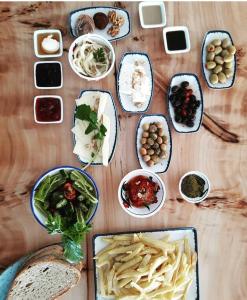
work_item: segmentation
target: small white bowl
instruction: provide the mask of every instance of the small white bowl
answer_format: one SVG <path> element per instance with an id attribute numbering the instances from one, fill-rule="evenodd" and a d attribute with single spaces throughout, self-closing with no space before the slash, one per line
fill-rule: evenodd
<path id="1" fill-rule="evenodd" d="M 35 96 L 34 101 L 34 119 L 36 123 L 41 124 L 58 124 L 63 122 L 63 102 L 61 97 L 56 95 L 42 95 L 40 96 Z M 36 111 L 36 105 L 37 99 L 41 99 L 39 98 L 54 98 L 59 99 L 61 107 L 61 116 L 60 120 L 56 121 L 47 122 L 45 121 L 46 122 L 39 121 L 37 120 Z"/>
<path id="2" fill-rule="evenodd" d="M 63 53 L 63 48 L 62 35 L 60 30 L 54 29 L 46 29 L 42 30 L 38 30 L 34 31 L 33 37 L 34 45 L 34 50 L 36 57 L 41 58 L 42 58 L 61 57 Z M 59 35 L 59 44 L 60 42 L 59 52 L 54 54 L 41 54 L 39 53 L 38 44 L 38 35 L 43 34 L 47 34 L 47 35 L 51 34 L 55 34 L 55 33 Z"/>
<path id="3" fill-rule="evenodd" d="M 163 29 L 163 35 L 165 50 L 167 54 L 176 54 L 189 52 L 191 47 L 190 40 L 189 32 L 187 27 L 185 26 L 175 26 L 173 27 L 167 27 Z M 166 37 L 166 33 L 168 32 L 172 32 L 173 31 L 184 31 L 185 35 L 186 43 L 187 46 L 186 49 L 180 50 L 176 50 L 172 51 L 168 49 L 167 41 Z"/>
<path id="4" fill-rule="evenodd" d="M 179 182 L 179 191 L 183 199 L 187 201 L 187 202 L 194 203 L 199 203 L 206 199 L 208 195 L 210 192 L 211 187 L 209 179 L 205 174 L 199 171 L 191 171 L 189 172 L 184 174 L 181 178 Z M 183 179 L 189 175 L 196 175 L 202 178 L 205 182 L 204 190 L 205 194 L 201 197 L 191 198 L 187 196 L 182 192 L 181 187 Z"/>
<path id="5" fill-rule="evenodd" d="M 144 2 L 140 2 L 139 5 L 139 15 L 140 21 L 142 28 L 155 28 L 164 27 L 166 24 L 166 11 L 164 2 L 160 1 L 146 1 Z M 161 23 L 157 24 L 146 24 L 144 23 L 144 19 L 142 9 L 145 6 L 160 6 L 162 21 Z"/>
<path id="6" fill-rule="evenodd" d="M 34 63 L 34 83 L 36 88 L 39 89 L 59 89 L 63 87 L 63 72 L 62 63 L 58 61 L 39 61 Z M 50 87 L 41 87 L 37 85 L 36 74 L 36 69 L 38 64 L 44 64 L 44 63 L 48 64 L 49 63 L 58 63 L 60 65 L 61 71 L 61 82 L 60 86 Z"/>
<path id="7" fill-rule="evenodd" d="M 145 218 L 150 217 L 156 214 L 162 207 L 165 201 L 166 195 L 165 185 L 164 184 L 162 180 L 158 175 L 153 172 L 146 170 L 142 169 L 138 169 L 128 173 L 121 181 L 119 185 L 118 192 L 118 198 L 120 205 L 125 212 L 134 217 L 139 218 Z M 158 202 L 153 204 L 149 205 L 150 210 L 149 211 L 147 207 L 140 208 L 132 206 L 128 208 L 124 206 L 122 198 L 122 190 L 123 184 L 128 182 L 135 177 L 140 176 L 152 177 L 154 182 L 158 183 L 160 187 L 160 189 L 157 194 L 157 198 Z"/>
<path id="8" fill-rule="evenodd" d="M 115 61 L 115 53 L 113 48 L 110 42 L 106 39 L 99 35 L 95 34 L 87 34 L 80 36 L 74 40 L 69 49 L 68 58 L 70 65 L 73 71 L 80 77 L 89 81 L 96 81 L 100 80 L 104 78 L 112 71 Z M 86 39 L 89 39 L 105 46 L 109 48 L 111 52 L 112 58 L 112 62 L 110 67 L 107 72 L 106 71 L 103 75 L 96 77 L 89 77 L 82 74 L 76 69 L 73 63 L 73 51 L 76 44 L 81 43 L 81 42 Z"/>

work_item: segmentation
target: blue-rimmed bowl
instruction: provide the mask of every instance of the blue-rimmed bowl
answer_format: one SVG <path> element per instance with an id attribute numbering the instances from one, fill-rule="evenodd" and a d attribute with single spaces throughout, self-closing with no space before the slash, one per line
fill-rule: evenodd
<path id="1" fill-rule="evenodd" d="M 136 131 L 136 152 L 140 166 L 144 169 L 157 173 L 162 173 L 166 172 L 169 166 L 171 158 L 172 152 L 172 138 L 169 126 L 167 120 L 165 116 L 161 114 L 148 114 L 141 116 L 141 117 L 138 123 Z M 142 128 L 143 124 L 148 123 L 152 123 L 154 122 L 158 122 L 162 123 L 165 135 L 167 136 L 167 158 L 162 160 L 158 163 L 151 167 L 148 166 L 144 161 L 140 153 L 140 150 L 142 146 L 141 143 L 142 134 L 144 130 Z"/>
<path id="2" fill-rule="evenodd" d="M 85 93 L 94 93 L 98 92 L 107 94 L 108 96 L 108 100 L 107 102 L 105 111 L 111 121 L 110 136 L 109 143 L 110 141 L 110 155 L 108 161 L 109 164 L 113 158 L 116 149 L 116 145 L 118 136 L 119 121 L 118 116 L 117 109 L 114 102 L 113 97 L 110 92 L 104 90 L 92 89 L 88 89 L 86 90 L 81 90 L 79 97 L 79 98 Z M 80 163 L 84 165 L 88 164 L 89 160 L 84 159 L 86 158 L 81 157 L 77 154 L 76 154 Z M 102 161 L 99 161 L 96 157 L 96 160 L 89 165 L 96 166 L 102 165 Z M 73 128 L 75 125 L 76 120 L 75 115 L 77 107 L 76 105 L 75 107 L 73 119 Z M 75 147 L 76 139 L 75 135 L 73 132 L 73 143 Z"/>
<path id="3" fill-rule="evenodd" d="M 116 11 L 117 14 L 124 18 L 124 23 L 120 28 L 120 32 L 114 37 L 110 37 L 112 36 L 107 33 L 108 29 L 113 25 L 109 22 L 105 29 L 101 30 L 96 28 L 95 29 L 93 33 L 98 34 L 102 36 L 110 41 L 114 41 L 119 40 L 129 35 L 131 31 L 131 24 L 130 17 L 128 11 L 124 10 L 125 9 L 115 7 L 107 6 L 98 6 L 96 7 L 88 7 L 75 10 L 71 11 L 69 15 L 69 26 L 71 35 L 76 38 L 77 36 L 75 29 L 76 22 L 79 16 L 83 14 L 87 15 L 93 18 L 94 14 L 99 13 L 99 12 L 104 13 L 108 15 L 109 11 Z"/>
<path id="4" fill-rule="evenodd" d="M 200 128 L 202 121 L 203 114 L 204 108 L 203 95 L 200 83 L 198 78 L 195 74 L 191 73 L 178 73 L 173 76 L 170 82 L 169 88 L 168 90 L 167 97 L 168 109 L 171 121 L 175 130 L 180 133 L 190 133 L 197 132 Z M 194 125 L 193 127 L 189 127 L 184 124 L 175 122 L 175 112 L 173 107 L 169 99 L 171 94 L 171 88 L 176 85 L 180 85 L 183 81 L 188 81 L 189 83 L 189 88 L 193 89 L 193 93 L 196 97 L 196 99 L 200 101 L 200 105 L 197 109 L 195 116 Z"/>
<path id="5" fill-rule="evenodd" d="M 227 79 L 226 83 L 223 84 L 221 83 L 214 84 L 210 83 L 209 78 L 211 71 L 206 69 L 205 64 L 206 64 L 207 46 L 211 42 L 215 39 L 219 39 L 222 40 L 226 38 L 228 38 L 231 42 L 233 46 L 234 44 L 231 35 L 228 31 L 222 30 L 211 30 L 213 31 L 208 31 L 205 35 L 202 45 L 201 56 L 202 68 L 202 72 L 206 82 L 209 88 L 216 89 L 227 89 L 232 87 L 235 81 L 236 73 L 236 64 L 237 66 L 236 59 L 236 55 L 234 55 L 233 66 L 233 75 L 231 78 Z"/>
<path id="6" fill-rule="evenodd" d="M 152 216 L 158 213 L 163 206 L 165 201 L 166 195 L 166 191 L 165 186 L 162 180 L 158 175 L 151 171 L 142 169 L 138 169 L 130 172 L 126 175 L 124 177 L 121 181 L 119 185 L 118 192 L 118 198 L 121 208 L 128 214 L 136 218 L 147 218 Z M 157 194 L 156 194 L 158 202 L 153 204 L 149 205 L 149 209 L 146 207 L 136 207 L 132 205 L 128 207 L 124 206 L 125 201 L 124 200 L 123 190 L 123 186 L 136 176 L 144 176 L 149 178 L 151 177 L 153 181 L 154 182 L 158 184 L 160 188 Z"/>
<path id="7" fill-rule="evenodd" d="M 91 183 L 94 188 L 95 193 L 95 197 L 99 200 L 99 194 L 97 186 L 93 178 L 86 172 L 76 167 L 68 166 L 61 166 L 49 170 L 41 175 L 36 182 L 32 189 L 30 197 L 30 204 L 33 215 L 38 223 L 42 226 L 45 227 L 46 219 L 46 217 L 39 211 L 37 207 L 35 207 L 35 202 L 34 200 L 35 192 L 40 183 L 48 176 L 51 175 L 58 173 L 61 170 L 74 170 L 78 171 Z M 98 201 L 95 205 L 90 217 L 86 221 L 87 224 L 91 222 L 93 218 L 94 217 L 98 207 Z"/>
<path id="8" fill-rule="evenodd" d="M 119 69 L 117 76 L 117 82 L 116 87 L 119 100 L 121 107 L 124 112 L 133 113 L 142 113 L 146 112 L 149 108 L 152 99 L 154 86 L 153 77 L 152 67 L 151 62 L 149 57 L 146 53 L 140 52 L 126 52 L 122 57 L 120 62 Z M 150 83 L 150 93 L 142 107 L 138 107 L 133 103 L 130 95 L 124 93 L 124 89 L 128 87 L 128 80 L 131 74 L 128 75 L 128 69 L 129 71 L 128 64 L 133 64 L 137 60 L 141 60 L 144 62 L 143 66 L 144 68 Z"/>

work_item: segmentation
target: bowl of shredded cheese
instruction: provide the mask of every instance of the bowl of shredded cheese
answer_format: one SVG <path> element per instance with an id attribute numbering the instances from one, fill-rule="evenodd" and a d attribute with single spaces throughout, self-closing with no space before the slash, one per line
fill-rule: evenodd
<path id="1" fill-rule="evenodd" d="M 86 80 L 91 81 L 99 80 L 105 77 L 110 73 L 113 68 L 115 61 L 115 55 L 114 50 L 110 42 L 101 36 L 96 34 L 87 34 L 78 37 L 71 45 L 69 51 L 68 57 L 70 65 L 72 69 L 77 75 Z"/>

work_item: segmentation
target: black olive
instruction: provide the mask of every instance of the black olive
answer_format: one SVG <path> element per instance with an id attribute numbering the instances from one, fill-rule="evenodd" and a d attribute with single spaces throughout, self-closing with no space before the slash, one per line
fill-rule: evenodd
<path id="1" fill-rule="evenodd" d="M 189 82 L 185 81 L 184 81 L 181 83 L 181 87 L 185 88 L 189 86 Z"/>
<path id="2" fill-rule="evenodd" d="M 179 88 L 176 93 L 180 95 L 185 91 L 181 88 Z"/>
<path id="3" fill-rule="evenodd" d="M 190 95 L 190 100 L 193 101 L 191 102 L 196 101 L 196 99 L 195 95 L 191 94 L 193 95 Z"/>
<path id="4" fill-rule="evenodd" d="M 177 123 L 181 123 L 182 121 L 182 120 L 181 116 L 177 115 L 175 115 L 175 120 Z"/>
<path id="5" fill-rule="evenodd" d="M 194 126 L 194 122 L 191 120 L 187 120 L 186 125 L 189 127 L 193 127 Z"/>
<path id="6" fill-rule="evenodd" d="M 192 114 L 192 110 L 190 109 L 187 110 L 187 115 L 190 117 Z"/>
<path id="7" fill-rule="evenodd" d="M 195 114 L 197 110 L 196 108 L 193 108 L 192 111 L 193 114 Z"/>
<path id="8" fill-rule="evenodd" d="M 199 107 L 200 105 L 200 101 L 198 99 L 196 102 L 196 107 Z"/>
<path id="9" fill-rule="evenodd" d="M 172 92 L 175 93 L 178 91 L 179 87 L 177 86 L 173 86 L 171 89 Z"/>
<path id="10" fill-rule="evenodd" d="M 182 108 L 180 107 L 176 107 L 175 109 L 175 113 L 178 114 L 180 114 L 182 110 Z"/>
<path id="11" fill-rule="evenodd" d="M 174 104 L 175 107 L 177 107 L 181 105 L 182 104 L 181 100 L 176 100 L 176 102 Z"/>

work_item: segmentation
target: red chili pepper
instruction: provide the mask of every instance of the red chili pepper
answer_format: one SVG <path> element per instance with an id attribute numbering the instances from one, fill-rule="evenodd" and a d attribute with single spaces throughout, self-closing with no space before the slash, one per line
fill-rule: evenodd
<path id="1" fill-rule="evenodd" d="M 70 182 L 67 182 L 64 186 L 64 195 L 67 200 L 74 200 L 76 197 L 76 190 L 75 190 Z"/>

